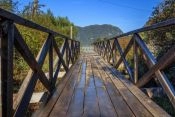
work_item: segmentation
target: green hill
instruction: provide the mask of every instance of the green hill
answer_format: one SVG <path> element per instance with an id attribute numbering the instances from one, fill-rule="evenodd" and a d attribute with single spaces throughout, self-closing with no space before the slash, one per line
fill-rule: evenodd
<path id="1" fill-rule="evenodd" d="M 77 27 L 78 31 L 77 40 L 79 40 L 80 41 L 82 46 L 87 46 L 91 44 L 91 43 L 97 39 L 102 38 L 100 39 L 106 38 L 115 37 L 113 36 L 119 35 L 123 33 L 118 27 L 106 24 L 102 25 L 92 25 L 84 27 Z"/>

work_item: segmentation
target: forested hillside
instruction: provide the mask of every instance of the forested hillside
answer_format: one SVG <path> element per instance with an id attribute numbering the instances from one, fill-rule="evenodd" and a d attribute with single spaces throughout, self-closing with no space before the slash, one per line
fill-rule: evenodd
<path id="1" fill-rule="evenodd" d="M 77 40 L 81 40 L 80 41 L 82 45 L 83 46 L 87 46 L 91 44 L 93 42 L 97 40 L 100 40 L 101 39 L 115 37 L 113 36 L 119 35 L 123 33 L 119 27 L 118 29 L 118 27 L 106 24 L 102 25 L 92 25 L 84 27 L 77 27 L 78 29 Z"/>
<path id="2" fill-rule="evenodd" d="M 73 31 L 73 36 L 74 38 L 77 33 L 76 28 L 72 22 L 66 17 L 54 16 L 54 15 L 50 9 L 49 9 L 45 12 L 42 10 L 41 9 L 46 6 L 38 1 L 40 0 L 33 0 L 33 2 L 29 2 L 26 6 L 23 6 L 23 8 L 19 10 L 19 5 L 21 5 L 21 1 L 19 0 L 0 0 L 0 8 L 2 8 L 18 15 L 32 21 L 41 25 L 48 28 L 65 35 L 69 36 L 70 34 L 70 28 L 72 25 L 74 32 Z M 33 54 L 36 56 L 42 46 L 42 45 L 47 38 L 48 35 L 45 33 L 35 30 L 18 25 L 17 26 L 24 39 L 30 48 Z M 29 69 L 29 67 L 25 61 L 23 59 L 19 53 L 15 50 L 14 57 L 14 89 L 15 93 L 18 89 L 18 88 L 27 74 Z M 43 70 L 46 72 L 48 72 L 48 62 L 46 59 L 44 66 L 43 65 Z M 63 40 L 58 38 L 57 40 L 56 40 L 59 46 L 61 46 L 61 44 L 63 41 Z M 37 91 L 42 90 L 42 86 L 41 88 L 38 84 L 36 88 Z"/>

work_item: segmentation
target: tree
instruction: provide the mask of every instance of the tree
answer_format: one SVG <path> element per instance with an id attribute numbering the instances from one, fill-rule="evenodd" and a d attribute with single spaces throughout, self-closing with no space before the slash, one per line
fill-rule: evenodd
<path id="1" fill-rule="evenodd" d="M 0 8 L 2 8 L 12 12 L 17 12 L 17 7 L 18 1 L 8 0 L 0 0 Z"/>
<path id="2" fill-rule="evenodd" d="M 31 19 L 36 16 L 45 13 L 40 9 L 46 5 L 44 5 L 39 3 L 39 0 L 34 0 L 33 2 L 29 2 L 28 5 L 24 6 L 24 8 L 22 12 L 22 15 L 30 19 Z"/>
<path id="3" fill-rule="evenodd" d="M 175 26 L 171 26 L 173 27 L 168 27 L 163 29 L 147 32 L 145 34 L 147 41 L 153 45 L 156 49 L 155 53 L 157 54 L 158 58 L 159 58 L 165 53 L 174 45 L 175 45 Z M 152 25 L 152 24 L 167 20 L 167 19 L 174 18 L 175 18 L 175 0 L 164 0 L 163 2 L 158 5 L 158 6 L 154 8 L 154 11 L 153 11 L 151 16 L 148 21 L 147 20 L 146 26 Z"/>

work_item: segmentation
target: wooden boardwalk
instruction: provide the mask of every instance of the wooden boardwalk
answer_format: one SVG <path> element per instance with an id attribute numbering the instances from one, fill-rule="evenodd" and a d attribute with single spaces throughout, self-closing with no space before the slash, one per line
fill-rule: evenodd
<path id="1" fill-rule="evenodd" d="M 159 117 L 163 117 L 170 116 L 162 109 L 150 99 L 135 86 L 131 82 L 126 79 L 116 70 L 95 53 L 83 53 L 80 57 L 74 66 L 70 70 L 66 75 L 62 81 L 61 81 L 52 97 L 47 104 L 47 105 L 40 109 L 34 116 L 47 117 L 79 117 L 83 116 L 96 117 L 121 117 L 119 116 L 126 117 L 134 116 L 141 117 L 150 117 L 154 116 Z"/>

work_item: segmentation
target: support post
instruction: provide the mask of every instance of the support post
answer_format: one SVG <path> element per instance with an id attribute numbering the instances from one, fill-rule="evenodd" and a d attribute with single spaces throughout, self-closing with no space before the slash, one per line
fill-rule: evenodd
<path id="1" fill-rule="evenodd" d="M 0 74 L 1 91 L 0 106 L 0 111 L 2 111 L 0 116 L 5 117 L 11 117 L 13 114 L 13 53 L 14 35 L 14 26 L 13 22 L 9 21 L 6 21 L 2 23 L 0 27 L 1 32 L 0 33 L 0 67 L 1 67 Z"/>
<path id="2" fill-rule="evenodd" d="M 54 36 L 51 35 L 51 39 L 50 37 L 51 41 L 49 51 L 49 79 L 51 83 L 51 88 L 50 89 L 52 90 L 50 91 L 51 93 L 54 88 L 55 87 L 52 82 L 53 78 L 53 42 Z"/>
<path id="3" fill-rule="evenodd" d="M 136 41 L 134 38 L 134 45 L 133 49 L 134 53 L 133 51 L 134 55 L 134 83 L 136 84 L 138 80 L 138 46 Z"/>

